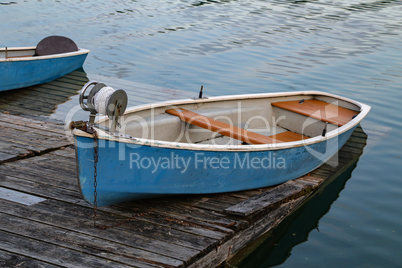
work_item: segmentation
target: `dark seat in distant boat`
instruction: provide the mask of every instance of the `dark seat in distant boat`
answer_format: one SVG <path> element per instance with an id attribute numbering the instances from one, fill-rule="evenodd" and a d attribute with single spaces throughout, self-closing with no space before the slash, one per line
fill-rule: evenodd
<path id="1" fill-rule="evenodd" d="M 289 131 L 269 136 L 266 136 L 253 132 L 219 121 L 213 119 L 191 111 L 181 108 L 176 109 L 170 109 L 166 110 L 166 113 L 179 117 L 183 121 L 188 123 L 220 134 L 235 139 L 240 140 L 248 144 L 270 144 L 303 140 L 304 139 L 308 139 L 309 137 Z"/>
<path id="2" fill-rule="evenodd" d="M 319 100 L 311 99 L 312 100 L 294 101 L 289 101 L 272 103 L 272 107 L 273 106 L 304 115 L 326 122 L 339 126 L 344 125 L 353 119 L 359 112 L 355 111 Z"/>
<path id="3" fill-rule="evenodd" d="M 70 39 L 66 37 L 60 36 L 50 36 L 41 40 L 36 47 L 35 56 L 42 56 L 58 54 L 71 52 L 78 51 L 79 49 L 75 42 Z"/>

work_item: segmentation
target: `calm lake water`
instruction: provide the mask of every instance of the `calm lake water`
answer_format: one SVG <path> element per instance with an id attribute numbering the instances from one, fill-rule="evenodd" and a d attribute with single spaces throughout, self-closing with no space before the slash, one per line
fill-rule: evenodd
<path id="1" fill-rule="evenodd" d="M 402 267 L 402 29 L 402 1 L 325 0 L 309 1 L 233 1 L 227 0 L 183 1 L 122 1 L 118 0 L 104 1 L 33 1 L 3 0 L 0 4 L 0 46 L 32 46 L 48 35 L 62 35 L 70 37 L 80 46 L 92 50 L 83 68 L 91 79 L 91 74 L 115 77 L 126 80 L 195 92 L 203 85 L 207 95 L 309 90 L 318 90 L 342 95 L 372 105 L 372 110 L 361 126 L 365 130 L 381 130 L 382 137 L 376 140 L 368 133 L 368 144 L 358 162 L 293 217 L 280 226 L 275 236 L 267 240 L 238 266 L 243 267 L 266 267 L 277 265 L 284 267 Z"/>

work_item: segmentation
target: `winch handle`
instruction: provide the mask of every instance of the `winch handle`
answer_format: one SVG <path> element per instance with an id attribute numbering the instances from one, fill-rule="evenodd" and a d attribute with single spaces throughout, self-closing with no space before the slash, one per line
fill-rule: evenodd
<path id="1" fill-rule="evenodd" d="M 88 100 L 89 94 L 87 95 L 85 95 L 86 90 L 92 85 L 96 85 L 99 83 L 95 81 L 88 81 L 83 87 L 80 93 L 79 100 L 80 105 L 83 110 L 85 111 L 89 111 L 92 113 L 96 113 L 96 111 L 92 106 L 91 104 L 88 104 Z M 85 103 L 84 100 L 87 100 Z"/>
<path id="2" fill-rule="evenodd" d="M 98 93 L 103 87 L 107 87 L 104 83 L 100 83 L 96 81 L 88 81 L 83 87 L 80 94 L 80 105 L 82 109 L 86 111 L 90 111 L 91 114 L 97 114 L 98 112 L 95 108 L 93 102 L 93 100 L 97 92 Z M 94 85 L 91 89 L 88 95 L 84 95 L 87 90 L 91 85 Z M 85 98 L 88 101 L 84 102 Z"/>

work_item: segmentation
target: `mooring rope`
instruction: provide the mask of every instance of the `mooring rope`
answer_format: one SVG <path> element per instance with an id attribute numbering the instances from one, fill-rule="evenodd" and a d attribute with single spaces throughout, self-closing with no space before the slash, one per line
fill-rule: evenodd
<path id="1" fill-rule="evenodd" d="M 103 87 L 97 92 L 93 99 L 93 105 L 98 113 L 105 115 L 107 115 L 107 106 L 111 97 L 115 91 L 112 87 Z"/>

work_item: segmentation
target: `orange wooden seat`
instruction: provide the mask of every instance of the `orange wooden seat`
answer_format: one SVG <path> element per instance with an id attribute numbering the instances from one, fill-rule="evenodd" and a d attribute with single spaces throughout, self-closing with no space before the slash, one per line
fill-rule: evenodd
<path id="1" fill-rule="evenodd" d="M 289 131 L 283 133 L 277 134 L 270 136 L 266 136 L 253 132 L 219 121 L 213 119 L 191 111 L 181 108 L 176 109 L 170 109 L 165 111 L 172 115 L 179 117 L 183 121 L 188 123 L 220 134 L 235 139 L 240 140 L 246 143 L 251 144 L 268 144 L 286 142 L 308 139 L 309 137 L 305 136 Z"/>
<path id="2" fill-rule="evenodd" d="M 277 107 L 294 112 L 317 119 L 326 122 L 339 126 L 341 126 L 347 123 L 353 119 L 353 117 L 359 113 L 358 111 L 355 111 L 342 107 L 336 105 L 313 99 L 314 100 L 294 101 L 289 101 L 272 103 L 273 106 Z"/>

